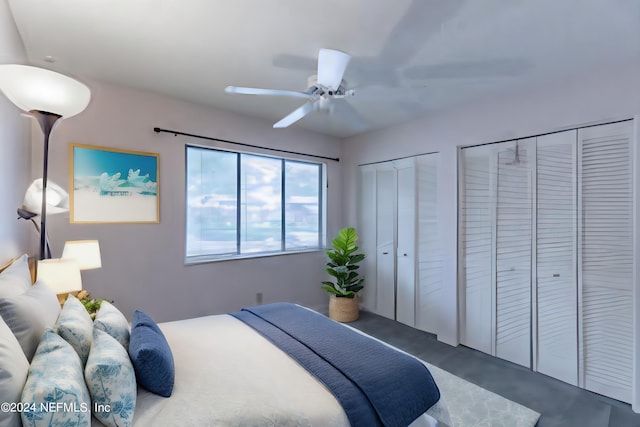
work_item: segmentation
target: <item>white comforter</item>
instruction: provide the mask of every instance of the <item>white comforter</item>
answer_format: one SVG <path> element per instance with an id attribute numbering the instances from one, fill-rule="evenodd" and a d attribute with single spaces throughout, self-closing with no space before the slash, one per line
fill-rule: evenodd
<path id="1" fill-rule="evenodd" d="M 232 426 L 329 426 L 334 427 L 349 426 L 348 420 L 338 401 L 316 378 L 288 356 L 244 323 L 229 315 L 215 315 L 160 324 L 173 353 L 176 371 L 173 395 L 169 398 L 163 398 L 139 388 L 133 426 L 213 426 L 217 427 Z M 413 423 L 411 427 L 436 426 L 437 422 L 428 413 L 450 425 L 450 421 L 446 407 L 441 401 Z"/>

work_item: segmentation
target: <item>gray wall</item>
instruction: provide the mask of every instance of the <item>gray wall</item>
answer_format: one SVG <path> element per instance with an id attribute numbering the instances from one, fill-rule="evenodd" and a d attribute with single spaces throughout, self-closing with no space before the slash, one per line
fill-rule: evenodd
<path id="1" fill-rule="evenodd" d="M 103 264 L 101 269 L 84 271 L 82 275 L 84 287 L 94 295 L 115 300 L 116 305 L 129 317 L 135 308 L 145 310 L 158 321 L 163 321 L 231 311 L 256 302 L 256 293 L 262 292 L 264 302 L 289 301 L 320 308 L 328 303 L 327 294 L 318 287 L 325 276 L 323 266 L 326 258 L 323 252 L 296 254 L 184 266 L 185 196 L 185 143 L 226 147 L 223 144 L 153 132 L 155 126 L 241 142 L 332 157 L 340 157 L 340 142 L 336 139 L 296 129 L 274 130 L 271 123 L 192 104 L 148 92 L 132 90 L 96 81 L 85 81 L 92 89 L 92 99 L 87 109 L 79 115 L 62 121 L 52 134 L 50 146 L 50 179 L 64 187 L 68 185 L 69 173 L 68 146 L 70 142 L 159 153 L 160 187 L 160 224 L 69 224 L 69 214 L 49 216 L 48 226 L 54 257 L 60 256 L 65 240 L 99 239 Z M 328 161 L 328 228 L 330 235 L 340 227 L 342 214 L 339 163 Z M 41 145 L 42 133 L 34 126 L 33 147 Z M 34 157 L 34 176 L 38 175 L 42 159 Z"/>
<path id="2" fill-rule="evenodd" d="M 30 172 L 30 148 L 29 120 L 20 114 L 20 110 L 0 94 L 0 265 L 4 265 L 8 260 L 28 251 L 28 239 L 29 233 L 35 234 L 35 230 L 31 224 L 23 221 L 17 221 L 16 208 L 22 204 L 24 193 L 29 184 Z M 9 10 L 6 0 L 0 0 L 0 64 L 11 63 L 25 63 L 25 52 Z"/>
<path id="3" fill-rule="evenodd" d="M 438 114 L 430 114 L 402 125 L 344 140 L 342 168 L 345 186 L 343 194 L 345 223 L 357 223 L 357 187 L 358 165 L 429 152 L 439 152 L 438 214 L 443 253 L 443 286 L 438 316 L 438 339 L 454 345 L 458 343 L 457 233 L 457 146 L 471 145 L 529 136 L 588 123 L 628 118 L 640 113 L 640 62 L 624 68 L 596 70 L 586 75 L 544 86 L 528 92 L 514 93 Z"/>

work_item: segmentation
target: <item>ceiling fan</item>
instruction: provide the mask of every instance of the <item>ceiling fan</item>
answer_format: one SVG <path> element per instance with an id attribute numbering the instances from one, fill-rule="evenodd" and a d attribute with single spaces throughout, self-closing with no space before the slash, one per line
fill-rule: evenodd
<path id="1" fill-rule="evenodd" d="M 308 77 L 308 88 L 304 91 L 298 91 L 227 86 L 224 92 L 241 94 L 281 96 L 301 98 L 307 100 L 307 102 L 274 124 L 273 128 L 286 128 L 312 112 L 321 110 L 339 114 L 345 120 L 354 128 L 363 129 L 369 125 L 344 98 L 354 96 L 355 91 L 345 89 L 346 84 L 343 78 L 345 72 L 351 58 L 349 54 L 336 50 L 323 48 L 319 50 L 317 65 L 317 74 Z"/>

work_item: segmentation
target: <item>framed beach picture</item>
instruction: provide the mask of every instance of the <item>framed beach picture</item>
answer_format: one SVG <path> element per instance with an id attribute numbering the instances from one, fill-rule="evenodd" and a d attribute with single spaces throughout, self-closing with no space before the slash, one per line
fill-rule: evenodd
<path id="1" fill-rule="evenodd" d="M 159 185 L 158 154 L 71 143 L 69 147 L 70 181 L 70 223 L 159 223 Z"/>

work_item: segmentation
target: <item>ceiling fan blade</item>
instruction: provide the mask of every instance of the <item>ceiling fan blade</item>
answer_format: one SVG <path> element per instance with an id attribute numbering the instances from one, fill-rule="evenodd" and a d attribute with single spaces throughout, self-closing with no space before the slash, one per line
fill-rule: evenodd
<path id="1" fill-rule="evenodd" d="M 332 105 L 330 109 L 330 113 L 340 116 L 341 120 L 349 124 L 352 130 L 360 132 L 370 128 L 370 124 L 366 121 L 350 103 L 343 99 L 337 98 L 332 100 Z"/>
<path id="2" fill-rule="evenodd" d="M 330 49 L 320 49 L 318 59 L 317 83 L 321 85 L 335 90 L 339 87 L 348 64 L 351 58 L 351 56 L 343 52 Z"/>
<path id="3" fill-rule="evenodd" d="M 304 92 L 284 90 L 269 89 L 253 88 L 245 87 L 227 86 L 224 90 L 228 93 L 244 94 L 253 95 L 262 95 L 281 96 L 294 97 L 308 99 L 312 99 L 312 96 Z"/>
<path id="4" fill-rule="evenodd" d="M 440 64 L 421 66 L 413 66 L 406 69 L 404 73 L 404 77 L 415 79 L 461 78 L 501 77 L 502 76 L 515 76 L 522 75 L 534 67 L 529 61 L 523 59 L 513 58 L 497 58 L 499 59 L 476 61 L 459 61 Z"/>
<path id="5" fill-rule="evenodd" d="M 310 72 L 317 68 L 317 58 L 311 58 L 294 55 L 284 54 L 279 54 L 273 57 L 272 64 L 277 67 L 295 70 L 301 70 L 306 72 Z"/>
<path id="6" fill-rule="evenodd" d="M 441 31 L 445 23 L 454 18 L 467 0 L 412 0 L 400 19 L 392 29 L 383 45 L 377 58 L 380 63 L 393 64 L 397 67 L 408 65 L 428 40 L 435 34 Z"/>
<path id="7" fill-rule="evenodd" d="M 307 102 L 273 125 L 273 128 L 285 128 L 291 125 L 301 119 L 308 114 L 316 109 L 316 102 Z"/>

